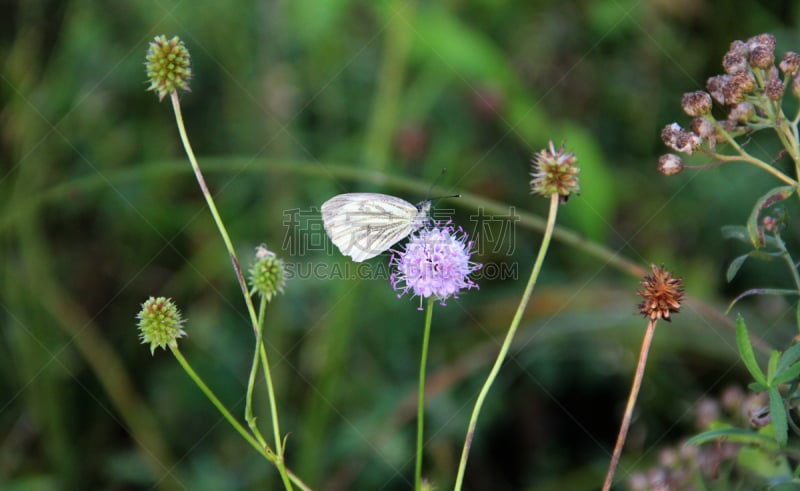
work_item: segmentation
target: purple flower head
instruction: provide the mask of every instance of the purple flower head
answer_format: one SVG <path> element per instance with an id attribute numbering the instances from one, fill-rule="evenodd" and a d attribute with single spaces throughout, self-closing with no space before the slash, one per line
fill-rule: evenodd
<path id="1" fill-rule="evenodd" d="M 456 229 L 449 220 L 443 225 L 437 222 L 432 228 L 424 228 L 411 235 L 403 250 L 392 250 L 390 265 L 396 267 L 390 277 L 393 288 L 399 292 L 398 297 L 410 292 L 412 296 L 420 296 L 420 311 L 423 298 L 435 297 L 444 305 L 446 299 L 450 297 L 458 298 L 458 291 L 479 287 L 468 275 L 480 269 L 483 265 L 470 261 L 474 243 L 467 240 L 467 234 L 460 227 Z"/>

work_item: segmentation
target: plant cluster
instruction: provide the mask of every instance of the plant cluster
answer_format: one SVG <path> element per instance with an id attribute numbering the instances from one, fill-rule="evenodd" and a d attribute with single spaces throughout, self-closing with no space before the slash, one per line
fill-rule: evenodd
<path id="1" fill-rule="evenodd" d="M 706 90 L 686 93 L 681 108 L 691 119 L 687 129 L 675 122 L 664 127 L 660 137 L 673 152 L 659 157 L 658 170 L 669 177 L 691 169 L 705 169 L 733 161 L 751 164 L 780 180 L 782 185 L 766 192 L 756 203 L 745 225 L 724 228 L 724 235 L 747 243 L 752 249 L 732 262 L 727 277 L 732 280 L 748 258 L 783 260 L 796 288 L 747 290 L 730 305 L 749 294 L 800 296 L 800 275 L 781 233 L 788 225 L 787 213 L 778 207 L 798 192 L 800 172 L 800 139 L 798 133 L 800 86 L 800 55 L 789 51 L 776 63 L 776 39 L 768 33 L 733 43 L 723 59 L 725 73 L 708 79 Z M 657 469 L 624 477 L 631 489 L 704 489 L 707 482 L 734 487 L 755 482 L 765 483 L 772 489 L 800 489 L 800 430 L 797 401 L 800 391 L 800 344 L 772 352 L 765 371 L 758 362 L 744 318 L 738 316 L 736 334 L 740 356 L 754 380 L 749 397 L 732 388 L 718 401 L 708 400 L 697 406 L 702 433 L 687 440 L 682 447 L 663 450 Z M 231 260 L 248 311 L 255 340 L 244 418 L 247 428 L 236 419 L 193 370 L 178 348 L 178 340 L 191 331 L 172 299 L 148 298 L 138 316 L 141 342 L 170 350 L 192 379 L 244 440 L 276 467 L 286 490 L 311 488 L 291 471 L 286 455 L 291 433 L 280 430 L 277 400 L 264 343 L 267 304 L 285 289 L 284 263 L 263 245 L 257 249 L 246 280 L 226 229 L 193 152 L 182 122 L 178 90 L 188 90 L 192 73 L 188 50 L 180 39 L 158 36 L 151 44 L 146 64 L 150 87 L 162 99 L 169 96 L 186 153 Z M 418 490 L 450 485 L 431 483 L 424 475 L 424 422 L 427 355 L 434 306 L 478 286 L 471 275 L 482 267 L 473 257 L 476 251 L 465 231 L 451 222 L 430 222 L 411 233 L 406 244 L 391 248 L 390 285 L 401 295 L 420 297 L 419 309 L 426 310 L 420 355 L 416 459 L 414 486 Z M 530 176 L 530 191 L 551 201 L 542 242 L 518 305 L 489 374 L 475 400 L 452 488 L 462 490 L 467 462 L 482 407 L 507 356 L 540 272 L 554 232 L 558 208 L 579 191 L 578 156 L 552 143 L 534 155 Z M 612 486 L 630 425 L 658 320 L 671 321 L 685 299 L 683 280 L 664 267 L 652 264 L 640 284 L 638 309 L 647 322 L 639 360 L 603 487 L 606 491 Z M 375 220 L 351 223 L 343 215 L 339 223 L 358 232 L 360 238 L 393 236 L 397 229 L 391 224 L 397 212 L 377 201 Z M 260 369 L 268 397 L 272 431 L 272 441 L 265 438 L 253 414 L 253 401 Z M 773 131 L 783 148 L 769 163 L 745 150 L 754 132 Z M 689 166 L 683 159 L 700 155 L 713 162 Z M 783 160 L 788 160 L 793 172 L 784 172 Z M 791 106 L 797 112 L 792 118 L 785 115 Z"/>

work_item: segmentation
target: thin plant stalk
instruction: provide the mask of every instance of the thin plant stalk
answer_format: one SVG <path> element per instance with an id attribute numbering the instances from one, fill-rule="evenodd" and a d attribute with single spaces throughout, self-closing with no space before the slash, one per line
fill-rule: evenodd
<path id="1" fill-rule="evenodd" d="M 486 397 L 502 365 L 506 358 L 514 337 L 530 299 L 546 255 L 554 230 L 560 198 L 555 192 L 551 197 L 549 211 L 542 242 L 529 279 L 496 360 L 483 386 L 480 391 L 473 409 L 463 447 L 454 489 L 456 491 L 460 491 L 462 486 L 467 462 L 479 415 Z"/>
<path id="2" fill-rule="evenodd" d="M 212 196 L 208 188 L 188 138 L 182 116 L 179 97 L 177 91 L 172 91 L 170 95 L 175 116 L 182 143 L 202 193 L 227 250 L 238 282 L 240 286 L 256 337 L 260 337 L 259 323 L 251 297 L 238 259 L 229 235 L 218 211 Z M 283 443 L 280 434 L 279 422 L 277 414 L 277 408 L 269 366 L 268 357 L 262 343 L 257 343 L 257 350 L 260 354 L 263 369 L 268 389 L 277 457 L 276 464 L 288 490 L 293 489 L 288 479 L 285 464 Z"/>
<path id="3" fill-rule="evenodd" d="M 208 188 L 188 138 L 182 116 L 179 98 L 177 92 L 173 91 L 170 96 L 181 140 L 201 191 L 224 243 L 230 258 L 246 304 L 254 332 L 258 330 L 258 322 L 254 306 L 244 277 L 230 237 L 218 211 L 213 198 Z"/>
<path id="4" fill-rule="evenodd" d="M 752 164 L 771 174 L 780 180 L 793 187 L 798 189 L 798 182 L 780 171 L 759 159 L 754 157 L 744 150 L 736 141 L 714 118 L 710 120 L 720 134 L 724 135 L 725 141 L 731 145 L 738 153 L 738 156 L 728 155 L 724 155 L 713 153 L 714 157 L 722 161 L 741 161 Z"/>
<path id="5" fill-rule="evenodd" d="M 797 290 L 800 291 L 800 275 L 790 253 L 786 247 L 786 245 L 782 238 L 778 232 L 776 232 L 775 235 L 776 242 L 781 250 L 781 255 L 784 260 L 787 264 L 789 270 L 792 276 L 793 281 Z"/>
<path id="6" fill-rule="evenodd" d="M 202 379 L 194 370 L 177 347 L 170 346 L 171 351 L 176 358 L 183 369 L 195 383 L 209 400 L 213 404 L 226 420 L 242 437 L 245 441 L 249 444 L 260 454 L 271 463 L 278 465 L 278 456 L 266 446 L 262 446 L 236 419 L 227 409 L 210 388 L 204 383 Z M 312 491 L 311 488 L 292 472 L 286 469 L 284 473 L 288 479 L 304 491 Z"/>
<path id="7" fill-rule="evenodd" d="M 607 491 L 610 489 L 626 438 L 630 425 L 635 405 L 641 385 L 651 344 L 653 339 L 657 319 L 650 319 L 647 328 L 642 344 L 637 367 L 617 439 L 604 483 L 602 490 Z"/>
<path id="8" fill-rule="evenodd" d="M 422 490 L 422 462 L 424 438 L 424 418 L 426 369 L 428 349 L 432 319 L 434 299 L 432 295 L 428 300 L 427 305 L 420 364 L 419 379 L 418 413 L 417 422 L 417 443 L 416 454 L 415 477 L 415 490 Z"/>
<path id="9" fill-rule="evenodd" d="M 256 424 L 256 419 L 253 414 L 252 403 L 255 384 L 259 364 L 260 348 L 262 344 L 263 334 L 263 325 L 266 301 L 262 296 L 259 308 L 258 321 L 258 327 L 255 348 L 249 376 L 246 397 L 245 418 L 251 431 L 254 436 L 262 446 L 268 446 Z"/>

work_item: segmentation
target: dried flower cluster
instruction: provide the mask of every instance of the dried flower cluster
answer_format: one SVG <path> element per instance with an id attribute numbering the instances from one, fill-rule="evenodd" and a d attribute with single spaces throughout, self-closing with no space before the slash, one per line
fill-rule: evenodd
<path id="1" fill-rule="evenodd" d="M 565 152 L 564 144 L 556 150 L 551 140 L 548 148 L 542 150 L 534 155 L 531 174 L 533 178 L 530 183 L 532 192 L 548 198 L 554 194 L 560 195 L 565 202 L 571 193 L 579 193 L 579 183 L 578 176 L 580 169 L 576 166 L 577 158 L 572 152 Z"/>
<path id="2" fill-rule="evenodd" d="M 722 65 L 725 73 L 711 77 L 706 82 L 706 91 L 697 91 L 684 94 L 681 105 L 685 113 L 693 119 L 686 130 L 677 123 L 668 124 L 661 132 L 663 143 L 676 152 L 689 155 L 700 150 L 714 152 L 717 142 L 725 142 L 749 131 L 771 125 L 777 117 L 786 86 L 790 86 L 793 96 L 800 98 L 800 53 L 787 52 L 777 66 L 775 56 L 776 38 L 770 34 L 760 34 L 745 41 L 737 40 L 732 43 L 728 52 L 724 55 Z M 662 165 L 663 155 L 659 162 L 659 171 L 666 175 L 673 175 L 683 169 L 682 165 Z M 724 107 L 727 117 L 722 120 L 716 120 L 710 111 L 714 102 Z M 671 162 L 676 162 L 680 157 L 668 153 L 673 156 Z"/>
<path id="3" fill-rule="evenodd" d="M 661 319 L 671 322 L 670 313 L 679 313 L 680 305 L 684 295 L 682 278 L 674 278 L 671 272 L 664 269 L 663 264 L 660 268 L 651 263 L 652 275 L 646 275 L 641 283 L 643 289 L 637 293 L 644 299 L 639 305 L 639 312 L 652 321 Z"/>

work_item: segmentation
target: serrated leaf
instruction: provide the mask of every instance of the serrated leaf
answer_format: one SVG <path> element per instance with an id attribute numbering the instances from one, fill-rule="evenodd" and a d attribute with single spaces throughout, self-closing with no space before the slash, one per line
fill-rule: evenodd
<path id="1" fill-rule="evenodd" d="M 740 314 L 738 314 L 736 324 L 736 336 L 738 349 L 743 362 L 750 373 L 756 382 L 764 386 L 768 385 L 764 373 L 760 368 L 756 360 L 745 322 Z"/>
<path id="2" fill-rule="evenodd" d="M 747 233 L 754 248 L 759 249 L 765 245 L 764 235 L 759 226 L 759 221 L 762 211 L 777 203 L 786 199 L 792 195 L 794 191 L 794 187 L 790 186 L 780 186 L 769 191 L 758 199 L 753 208 L 747 222 Z"/>
<path id="3" fill-rule="evenodd" d="M 755 431 L 732 427 L 730 428 L 717 429 L 704 432 L 694 436 L 687 440 L 684 446 L 697 445 L 722 439 L 733 442 L 757 445 L 762 445 L 768 449 L 776 449 L 778 446 L 775 439 L 763 434 L 754 432 Z"/>
<path id="4" fill-rule="evenodd" d="M 769 396 L 770 418 L 774 431 L 776 440 L 780 445 L 781 447 L 785 446 L 788 440 L 788 427 L 787 416 L 784 402 L 777 388 L 775 387 L 770 387 L 767 392 Z"/>

